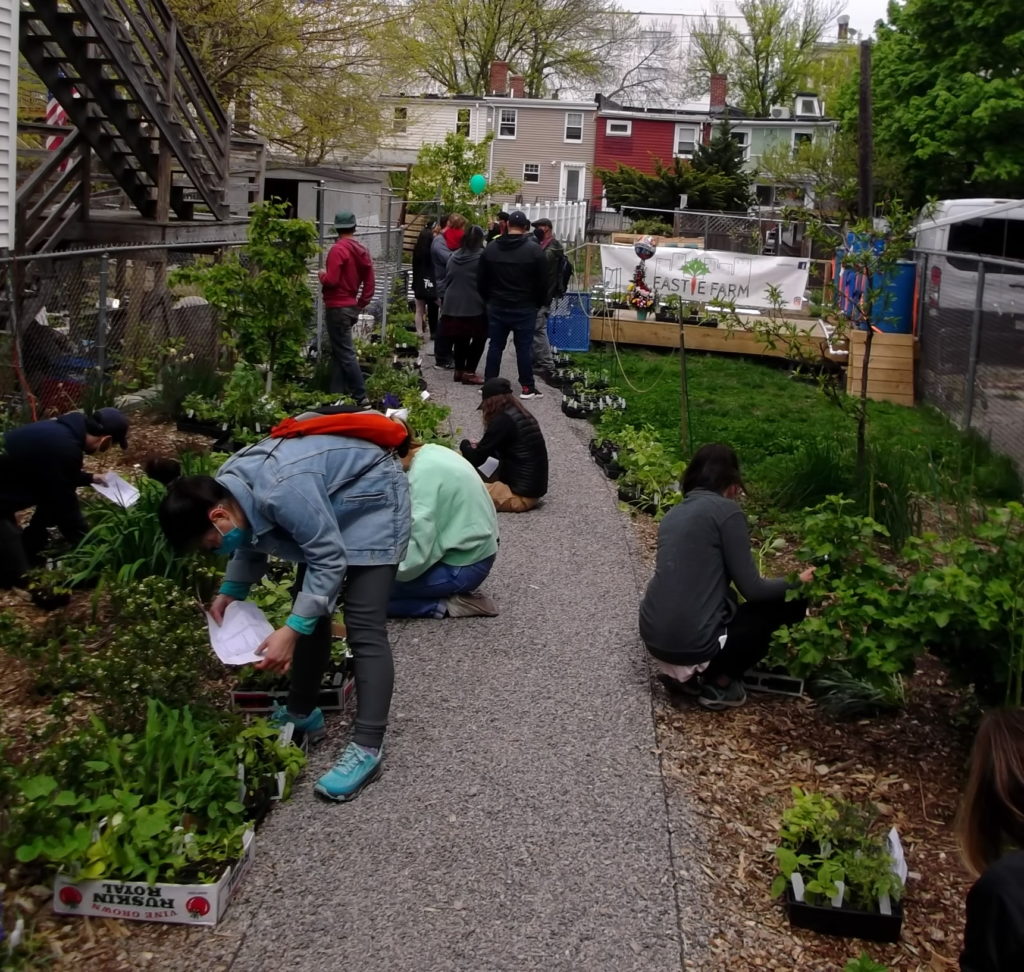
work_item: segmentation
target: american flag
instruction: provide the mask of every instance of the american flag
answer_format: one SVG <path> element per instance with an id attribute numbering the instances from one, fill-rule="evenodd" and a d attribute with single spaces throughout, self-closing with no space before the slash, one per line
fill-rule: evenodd
<path id="1" fill-rule="evenodd" d="M 47 100 L 45 119 L 46 124 L 52 126 L 65 126 L 68 122 L 68 115 L 58 100 L 50 93 Z M 65 137 L 63 133 L 46 136 L 45 145 L 47 150 L 56 151 L 63 142 Z"/>

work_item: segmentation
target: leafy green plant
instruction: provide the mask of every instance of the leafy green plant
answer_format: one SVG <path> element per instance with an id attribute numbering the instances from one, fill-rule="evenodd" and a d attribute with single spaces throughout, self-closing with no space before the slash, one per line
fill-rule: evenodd
<path id="1" fill-rule="evenodd" d="M 245 787 L 262 786 L 280 770 L 293 780 L 305 760 L 300 751 L 277 744 L 277 730 L 263 722 L 241 730 L 232 720 L 196 715 L 188 707 L 176 709 L 151 699 L 146 702 L 145 721 L 137 733 L 118 733 L 93 716 L 88 727 L 50 750 L 18 777 L 8 825 L 0 839 L 0 854 L 32 868 L 59 867 L 75 878 L 115 877 L 126 880 L 167 881 L 216 880 L 223 866 L 240 855 L 243 835 L 249 824 L 246 805 L 239 792 L 239 763 L 246 767 Z"/>
<path id="2" fill-rule="evenodd" d="M 904 580 L 895 565 L 880 556 L 880 542 L 889 535 L 885 528 L 872 519 L 854 514 L 852 501 L 834 495 L 807 515 L 800 526 L 804 541 L 799 553 L 802 559 L 819 564 L 812 582 L 802 586 L 798 596 L 809 598 L 813 611 L 800 623 L 779 629 L 774 638 L 774 659 L 799 677 L 842 669 L 855 681 L 864 681 L 887 699 L 902 699 L 901 675 L 912 670 L 915 657 L 922 651 L 921 628 L 923 606 L 908 599 Z"/>
<path id="3" fill-rule="evenodd" d="M 619 446 L 617 459 L 623 470 L 618 482 L 621 490 L 634 493 L 638 504 L 652 509 L 658 519 L 682 499 L 679 484 L 683 469 L 682 462 L 675 460 L 649 426 L 638 427 L 626 425 L 618 428 L 614 433 L 614 437 Z"/>
<path id="4" fill-rule="evenodd" d="M 880 896 L 888 895 L 891 900 L 899 900 L 903 889 L 902 882 L 893 870 L 893 860 L 881 836 L 874 832 L 878 817 L 873 807 L 830 797 L 793 786 L 792 803 L 783 813 L 775 855 L 779 871 L 772 884 L 772 896 L 780 896 L 798 871 L 804 879 L 806 900 L 812 903 L 832 898 L 838 893 L 838 881 L 844 884 L 844 906 L 873 911 Z"/>
<path id="5" fill-rule="evenodd" d="M 140 700 L 151 696 L 172 705 L 217 701 L 221 692 L 216 681 L 223 671 L 210 650 L 206 625 L 195 599 L 169 579 L 152 576 L 137 582 L 109 586 L 109 616 L 101 623 L 69 625 L 59 616 L 37 633 L 29 633 L 23 626 L 5 622 L 0 645 L 9 655 L 31 661 L 36 691 L 49 696 L 73 691 L 91 699 L 92 705 L 110 725 L 120 728 L 136 727 L 144 717 Z"/>
<path id="6" fill-rule="evenodd" d="M 843 969 L 843 972 L 888 972 L 888 967 L 875 961 L 869 956 L 867 952 L 863 951 L 858 957 L 848 960 Z"/>
<path id="7" fill-rule="evenodd" d="M 313 306 L 308 281 L 307 262 L 317 253 L 317 231 L 311 222 L 282 219 L 286 207 L 282 204 L 265 203 L 254 208 L 250 218 L 248 242 L 240 254 L 231 254 L 219 263 L 197 264 L 176 270 L 170 277 L 171 284 L 197 287 L 208 301 L 220 310 L 225 337 L 246 364 L 266 367 L 266 391 L 270 391 L 275 374 L 285 378 L 298 372 L 312 317 Z"/>

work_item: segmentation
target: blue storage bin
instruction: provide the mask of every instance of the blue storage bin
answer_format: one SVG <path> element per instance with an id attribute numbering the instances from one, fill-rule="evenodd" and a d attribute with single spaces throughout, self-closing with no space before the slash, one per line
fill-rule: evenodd
<path id="1" fill-rule="evenodd" d="M 569 291 L 563 297 L 553 301 L 547 325 L 549 341 L 552 347 L 567 351 L 589 351 L 589 333 L 590 296 L 588 292 Z"/>

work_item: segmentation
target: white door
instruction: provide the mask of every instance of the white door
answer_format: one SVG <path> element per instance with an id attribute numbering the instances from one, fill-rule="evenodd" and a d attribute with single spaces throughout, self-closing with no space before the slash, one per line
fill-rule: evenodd
<path id="1" fill-rule="evenodd" d="M 582 163 L 562 162 L 561 167 L 561 172 L 559 198 L 564 201 L 575 201 L 585 198 L 584 184 L 586 165 Z"/>

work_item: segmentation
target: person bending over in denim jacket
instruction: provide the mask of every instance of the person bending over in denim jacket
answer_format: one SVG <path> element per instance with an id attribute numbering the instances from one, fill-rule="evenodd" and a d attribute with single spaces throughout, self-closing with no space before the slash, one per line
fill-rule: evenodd
<path id="1" fill-rule="evenodd" d="M 287 704 L 271 717 L 279 723 L 290 722 L 313 743 L 326 735 L 323 716 L 315 702 L 330 655 L 332 615 L 340 595 L 354 661 L 358 700 L 352 739 L 335 766 L 316 782 L 314 792 L 334 801 L 348 801 L 380 775 L 383 743 L 393 687 L 394 669 L 386 628 L 387 603 L 397 567 L 405 554 L 410 529 L 410 508 L 407 482 L 395 454 L 368 441 L 336 435 L 312 435 L 289 439 L 266 439 L 234 455 L 212 476 L 191 476 L 172 481 L 158 511 L 161 525 L 170 543 L 178 550 L 201 549 L 230 556 L 224 580 L 209 612 L 220 623 L 230 601 L 246 598 L 250 586 L 264 576 L 268 554 L 300 564 L 292 612 L 284 626 L 273 632 L 259 649 L 264 659 L 255 667 L 275 672 L 292 672 Z"/>
<path id="2" fill-rule="evenodd" d="M 406 556 L 399 566 L 388 609 L 389 616 L 426 618 L 496 616 L 499 612 L 492 599 L 477 589 L 490 573 L 498 548 L 498 525 L 495 507 L 486 488 L 473 466 L 451 448 L 433 444 L 424 445 L 413 441 L 407 425 L 400 422 L 410 435 L 408 452 L 401 461 L 407 471 L 412 505 L 412 530 Z"/>

